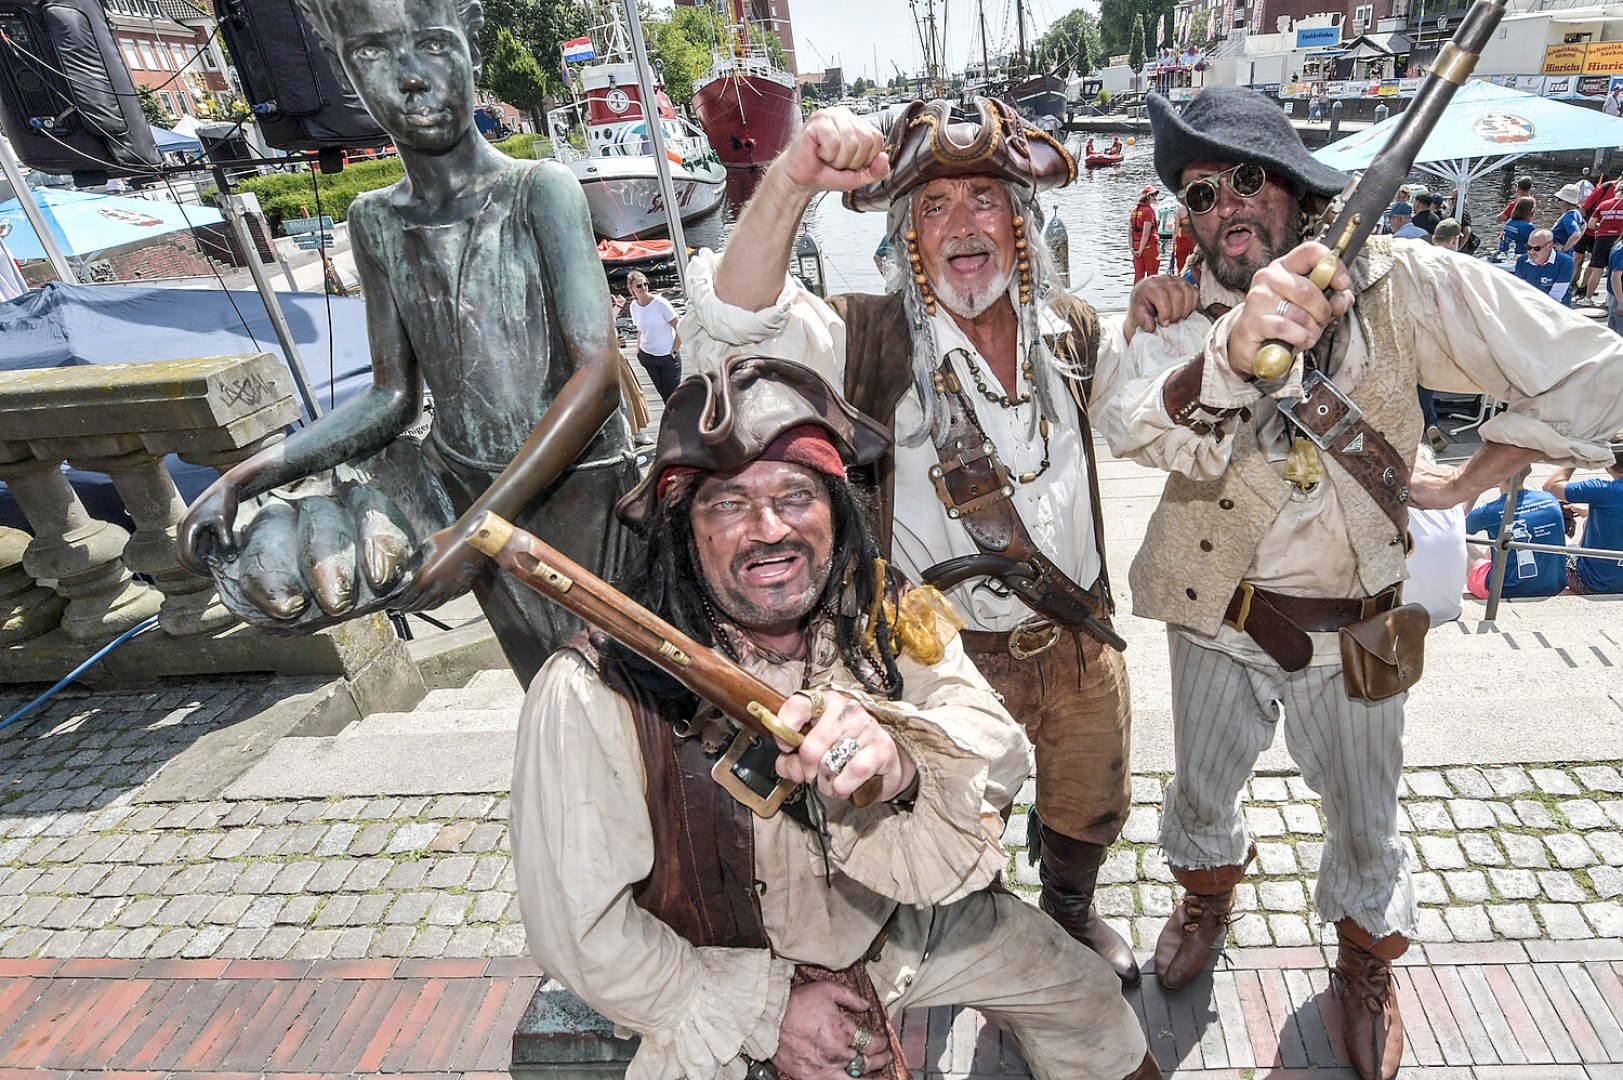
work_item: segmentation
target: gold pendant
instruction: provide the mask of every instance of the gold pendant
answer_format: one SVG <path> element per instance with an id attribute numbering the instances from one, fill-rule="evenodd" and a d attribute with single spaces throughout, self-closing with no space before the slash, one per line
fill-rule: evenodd
<path id="1" fill-rule="evenodd" d="M 1294 440 L 1283 471 L 1283 478 L 1305 492 L 1310 490 L 1325 480 L 1326 474 L 1317 447 L 1309 440 L 1298 435 Z"/>

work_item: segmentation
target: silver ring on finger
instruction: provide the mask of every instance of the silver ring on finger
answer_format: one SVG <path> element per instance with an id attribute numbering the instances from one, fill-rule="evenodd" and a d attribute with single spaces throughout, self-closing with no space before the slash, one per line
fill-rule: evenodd
<path id="1" fill-rule="evenodd" d="M 849 763 L 852 758 L 860 751 L 861 747 L 855 738 L 845 737 L 836 741 L 825 754 L 822 760 L 823 767 L 833 776 L 837 776 Z"/>
<path id="2" fill-rule="evenodd" d="M 1290 310 L 1293 306 L 1293 302 L 1287 299 L 1281 299 L 1276 308 L 1276 314 L 1280 317 L 1288 317 Z"/>
<path id="3" fill-rule="evenodd" d="M 853 1078 L 861 1078 L 866 1072 L 866 1059 L 864 1054 L 860 1052 L 855 1055 L 851 1061 L 846 1067 L 845 1071 L 847 1075 Z"/>

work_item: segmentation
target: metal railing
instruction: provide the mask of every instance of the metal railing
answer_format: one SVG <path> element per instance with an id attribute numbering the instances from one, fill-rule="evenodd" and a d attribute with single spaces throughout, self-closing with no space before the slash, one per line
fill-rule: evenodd
<path id="1" fill-rule="evenodd" d="M 1514 550 L 1606 559 L 1610 561 L 1623 561 L 1623 552 L 1572 546 L 1544 544 L 1513 540 L 1513 526 L 1518 498 L 1530 473 L 1530 468 L 1524 467 L 1512 480 L 1511 490 L 1507 494 L 1498 532 L 1490 545 L 1497 554 L 1490 574 L 1485 621 L 1495 622 L 1509 563 L 1509 551 Z"/>

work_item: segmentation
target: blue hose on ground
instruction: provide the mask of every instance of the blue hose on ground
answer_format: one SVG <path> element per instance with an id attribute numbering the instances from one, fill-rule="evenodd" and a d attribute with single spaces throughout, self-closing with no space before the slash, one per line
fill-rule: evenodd
<path id="1" fill-rule="evenodd" d="M 158 617 L 152 616 L 128 630 L 100 649 L 52 687 L 19 709 L 0 721 L 1 730 L 32 712 L 74 681 L 87 670 L 116 648 L 137 635 L 157 625 Z"/>

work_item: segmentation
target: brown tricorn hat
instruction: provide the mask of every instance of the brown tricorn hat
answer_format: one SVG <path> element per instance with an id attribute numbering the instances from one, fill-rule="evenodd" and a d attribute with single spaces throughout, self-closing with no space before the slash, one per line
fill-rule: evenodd
<path id="1" fill-rule="evenodd" d="M 720 368 L 686 378 L 672 393 L 665 406 L 653 461 L 644 479 L 616 505 L 620 520 L 642 532 L 654 523 L 662 479 L 669 472 L 727 473 L 760 459 L 784 435 L 804 426 L 822 429 L 846 466 L 868 465 L 883 456 L 892 442 L 887 429 L 850 406 L 815 370 L 791 360 L 762 356 L 739 355 L 728 358 Z"/>
<path id="2" fill-rule="evenodd" d="M 1021 185 L 1031 194 L 1072 183 L 1078 173 L 1075 161 L 1057 140 L 1024 122 L 1010 105 L 1000 100 L 977 97 L 973 101 L 979 113 L 978 121 L 954 120 L 950 103 L 942 100 L 911 102 L 895 119 L 884 142 L 891 172 L 883 179 L 845 194 L 845 206 L 860 211 L 884 211 L 892 201 L 932 179 L 991 176 Z"/>

